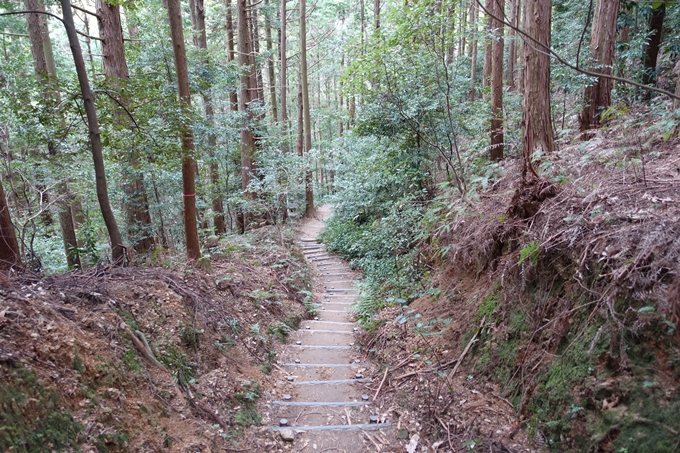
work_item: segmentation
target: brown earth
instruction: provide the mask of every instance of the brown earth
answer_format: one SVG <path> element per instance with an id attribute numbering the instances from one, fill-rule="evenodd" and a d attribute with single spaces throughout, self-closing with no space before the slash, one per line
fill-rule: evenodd
<path id="1" fill-rule="evenodd" d="M 0 450 L 19 451 L 85 451 L 140 451 L 209 452 L 243 448 L 253 452 L 266 448 L 255 439 L 241 436 L 248 425 L 260 423 L 254 402 L 264 389 L 274 385 L 269 375 L 275 343 L 286 336 L 307 313 L 301 290 L 310 289 L 307 268 L 291 237 L 272 227 L 247 236 L 223 239 L 213 252 L 211 273 L 191 267 L 155 268 L 99 268 L 34 280 L 15 278 L 11 288 L 0 289 L 0 434 Z"/>

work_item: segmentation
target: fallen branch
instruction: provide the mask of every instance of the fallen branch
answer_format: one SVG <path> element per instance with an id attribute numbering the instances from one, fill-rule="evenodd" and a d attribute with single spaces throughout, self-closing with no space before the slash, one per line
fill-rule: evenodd
<path id="1" fill-rule="evenodd" d="M 373 400 L 375 401 L 384 383 L 387 376 L 388 370 L 389 372 L 389 368 L 390 367 L 386 368 L 383 378 L 374 396 Z"/>
<path id="2" fill-rule="evenodd" d="M 151 352 L 142 342 L 130 329 L 124 322 L 121 322 L 120 327 L 123 330 L 128 333 L 134 345 L 142 354 L 145 358 L 155 366 L 159 367 L 167 371 L 166 367 L 159 362 L 153 355 Z M 141 332 L 137 331 L 138 332 L 141 334 Z"/>
<path id="3" fill-rule="evenodd" d="M 448 374 L 448 379 L 452 379 L 461 363 L 479 334 L 484 323 L 486 319 L 486 314 L 482 319 L 479 326 L 471 339 L 462 353 L 452 371 Z"/>

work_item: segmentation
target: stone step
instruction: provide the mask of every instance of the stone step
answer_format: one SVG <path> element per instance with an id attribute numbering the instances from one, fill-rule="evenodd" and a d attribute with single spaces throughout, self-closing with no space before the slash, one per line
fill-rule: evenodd
<path id="1" fill-rule="evenodd" d="M 342 425 L 320 425 L 314 426 L 310 425 L 292 426 L 293 431 L 299 431 L 303 432 L 310 431 L 339 431 L 360 430 L 371 431 L 389 428 L 391 428 L 392 424 L 388 422 L 383 423 L 362 424 Z M 279 431 L 286 427 L 270 427 L 269 429 L 273 431 Z"/>

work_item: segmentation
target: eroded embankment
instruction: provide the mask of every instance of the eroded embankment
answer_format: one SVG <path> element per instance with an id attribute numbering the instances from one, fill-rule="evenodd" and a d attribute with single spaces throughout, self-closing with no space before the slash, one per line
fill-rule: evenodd
<path id="1" fill-rule="evenodd" d="M 308 312 L 303 298 L 311 289 L 304 258 L 289 234 L 285 239 L 280 230 L 264 228 L 250 235 L 223 239 L 213 247 L 211 273 L 191 267 L 110 268 L 94 269 L 37 280 L 14 280 L 13 287 L 0 289 L 0 450 L 20 452 L 57 451 L 219 451 L 225 448 L 262 448 L 267 439 L 242 438 L 243 430 L 260 420 L 255 403 L 263 388 L 272 385 L 268 374 L 274 359 L 274 343 L 286 336 Z"/>
<path id="2" fill-rule="evenodd" d="M 430 271 L 429 287 L 418 290 L 418 297 L 387 300 L 387 307 L 371 319 L 363 343 L 389 367 L 386 391 L 421 418 L 423 434 L 434 443 L 442 441 L 453 450 L 476 445 L 529 449 L 550 448 L 556 451 L 667 452 L 678 451 L 680 416 L 680 350 L 677 325 L 680 320 L 680 167 L 679 140 L 664 141 L 647 130 L 621 123 L 587 143 L 567 147 L 540 167 L 557 189 L 524 218 L 517 217 L 517 206 L 512 206 L 519 168 L 511 159 L 504 163 L 505 177 L 478 194 L 480 202 L 468 204 L 463 215 L 443 210 L 442 219 L 419 245 L 418 265 Z"/>

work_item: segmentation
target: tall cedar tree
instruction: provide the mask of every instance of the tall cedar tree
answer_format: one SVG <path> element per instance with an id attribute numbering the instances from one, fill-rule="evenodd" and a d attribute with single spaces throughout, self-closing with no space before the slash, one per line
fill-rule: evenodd
<path id="1" fill-rule="evenodd" d="M 620 2 L 619 0 L 597 0 L 593 20 L 590 42 L 590 50 L 595 66 L 595 71 L 607 75 L 611 75 L 616 41 L 617 20 Z M 602 111 L 611 105 L 611 93 L 613 86 L 613 80 L 607 77 L 600 77 L 591 85 L 586 87 L 584 95 L 584 107 L 580 116 L 580 130 L 584 131 L 599 127 Z"/>
<path id="2" fill-rule="evenodd" d="M 243 114 L 245 123 L 240 129 L 241 145 L 241 167 L 242 191 L 246 200 L 254 200 L 255 194 L 248 190 L 250 182 L 255 170 L 255 155 L 256 149 L 253 128 L 254 116 L 250 105 L 252 101 L 257 99 L 257 86 L 252 47 L 252 41 L 247 12 L 248 8 L 245 0 L 237 0 L 238 44 L 238 60 L 241 67 L 246 69 L 242 70 L 240 79 L 241 85 L 241 90 L 238 100 L 239 109 Z M 246 206 L 239 214 L 238 228 L 243 233 L 252 221 L 252 215 Z"/>
<path id="3" fill-rule="evenodd" d="M 226 233 L 226 227 L 223 203 L 219 186 L 219 169 L 215 151 L 217 144 L 215 133 L 213 132 L 214 124 L 214 112 L 211 88 L 210 86 L 202 86 L 201 94 L 206 121 L 210 130 L 207 135 L 208 152 L 210 156 L 210 165 L 209 170 L 210 174 L 211 192 L 213 216 L 213 225 L 215 234 L 222 234 Z M 210 63 L 208 58 L 207 35 L 205 23 L 205 10 L 203 0 L 190 0 L 191 17 L 193 28 L 193 40 L 194 44 L 202 54 L 200 63 L 203 67 L 202 73 L 208 72 Z"/>
<path id="4" fill-rule="evenodd" d="M 482 86 L 485 87 L 490 87 L 491 83 L 492 69 L 492 40 L 488 37 L 491 34 L 494 21 L 491 15 L 487 14 L 485 21 L 486 23 L 485 27 L 487 35 L 485 38 L 486 46 L 485 44 Z M 495 10 L 494 5 L 495 0 L 485 0 L 484 10 L 487 12 L 492 12 Z"/>
<path id="5" fill-rule="evenodd" d="M 0 270 L 7 270 L 15 266 L 21 266 L 21 256 L 13 224 L 12 223 L 9 208 L 1 180 L 0 181 Z"/>
<path id="6" fill-rule="evenodd" d="M 267 68 L 268 72 L 270 96 L 272 113 L 272 118 L 275 124 L 278 122 L 278 107 L 276 99 L 275 63 L 273 48 L 272 35 L 271 12 L 269 0 L 264 0 L 265 10 L 265 14 L 264 18 L 265 22 L 265 35 L 267 54 Z"/>
<path id="7" fill-rule="evenodd" d="M 309 152 L 312 147 L 311 117 L 310 112 L 309 91 L 307 61 L 306 20 L 306 0 L 300 0 L 299 6 L 300 10 L 300 64 L 301 86 L 303 113 L 304 145 L 304 152 Z M 310 169 L 305 173 L 305 195 L 306 201 L 305 216 L 309 217 L 312 216 L 315 210 L 312 183 L 312 174 Z"/>
<path id="8" fill-rule="evenodd" d="M 56 67 L 54 60 L 47 22 L 42 14 L 34 13 L 28 13 L 26 17 L 35 71 L 38 78 L 41 82 L 44 99 L 52 107 L 60 104 L 61 100 L 60 94 L 57 88 Z M 75 252 L 78 246 L 71 207 L 72 200 L 65 183 L 57 185 L 58 195 L 63 200 L 58 203 L 58 217 L 67 264 L 69 268 L 77 268 L 81 266 L 79 255 Z M 38 0 L 24 0 L 25 9 L 31 11 L 44 11 L 44 7 Z M 52 156 L 56 155 L 57 151 L 54 139 L 49 139 L 47 144 L 48 154 Z M 63 116 L 59 117 L 65 130 L 65 122 Z"/>
<path id="9" fill-rule="evenodd" d="M 193 132 L 190 126 L 184 125 L 182 133 L 182 173 L 185 235 L 188 260 L 197 260 L 200 256 L 200 248 L 197 227 L 195 186 L 196 165 L 193 158 L 194 149 Z M 188 75 L 181 10 L 179 0 L 167 0 L 167 5 L 178 86 L 179 98 L 188 114 L 191 108 L 191 100 Z"/>
<path id="10" fill-rule="evenodd" d="M 470 88 L 469 101 L 475 101 L 476 95 L 476 84 L 477 72 L 478 50 L 477 25 L 479 14 L 479 8 L 477 0 L 473 0 L 470 11 L 470 22 L 472 29 L 472 41 L 470 47 L 471 70 L 470 79 Z"/>
<path id="11" fill-rule="evenodd" d="M 512 26 L 509 31 L 508 44 L 508 55 L 506 69 L 506 80 L 508 91 L 515 91 L 516 87 L 515 80 L 515 67 L 517 59 L 517 30 L 519 23 L 520 10 L 521 4 L 521 0 L 510 0 L 510 17 L 509 19 Z"/>
<path id="12" fill-rule="evenodd" d="M 666 12 L 666 1 L 662 1 L 660 5 L 654 8 L 651 12 L 649 19 L 649 32 L 650 36 L 643 46 L 643 65 L 644 71 L 642 81 L 645 85 L 656 85 L 656 71 L 657 61 L 662 39 L 663 24 Z M 651 91 L 645 90 L 644 95 L 647 99 L 651 99 Z"/>
<path id="13" fill-rule="evenodd" d="M 550 92 L 550 58 L 546 50 L 550 48 L 551 34 L 551 24 L 552 0 L 526 0 L 524 30 L 527 36 L 523 37 L 524 66 L 523 127 L 523 160 L 522 179 L 525 183 L 529 177 L 537 177 L 531 161 L 534 152 L 550 153 L 554 150 L 553 127 L 551 121 Z"/>
<path id="14" fill-rule="evenodd" d="M 96 5 L 98 24 L 101 38 L 102 58 L 104 74 L 118 94 L 117 100 L 126 110 L 131 102 L 120 88 L 130 77 L 125 54 L 120 12 L 120 6 L 101 0 L 97 0 Z M 152 229 L 152 224 L 143 173 L 139 169 L 139 158 L 136 151 L 132 150 L 127 153 L 127 161 L 122 163 L 123 186 L 126 196 L 124 203 L 128 233 L 130 237 L 140 237 L 133 245 L 136 253 L 144 253 L 150 251 L 154 246 L 154 240 L 151 233 Z M 132 128 L 130 119 L 125 111 L 121 108 L 116 111 L 115 120 L 121 128 Z"/>
<path id="15" fill-rule="evenodd" d="M 60 0 L 63 13 L 63 19 L 77 74 L 83 100 L 89 132 L 89 140 L 94 164 L 96 193 L 104 221 L 108 232 L 112 250 L 112 260 L 115 265 L 124 265 L 124 248 L 121 235 L 113 212 L 110 205 L 107 182 L 97 115 L 94 103 L 93 93 L 90 88 L 87 72 L 75 26 L 69 0 Z"/>
<path id="16" fill-rule="evenodd" d="M 492 114 L 490 134 L 490 158 L 497 161 L 503 159 L 504 150 L 503 121 L 503 65 L 504 43 L 503 35 L 504 31 L 504 27 L 502 19 L 504 16 L 505 0 L 493 0 L 492 4 L 493 8 L 492 28 L 494 32 L 494 38 L 492 44 L 492 58 L 491 63 L 492 67 L 491 100 L 491 106 Z"/>

